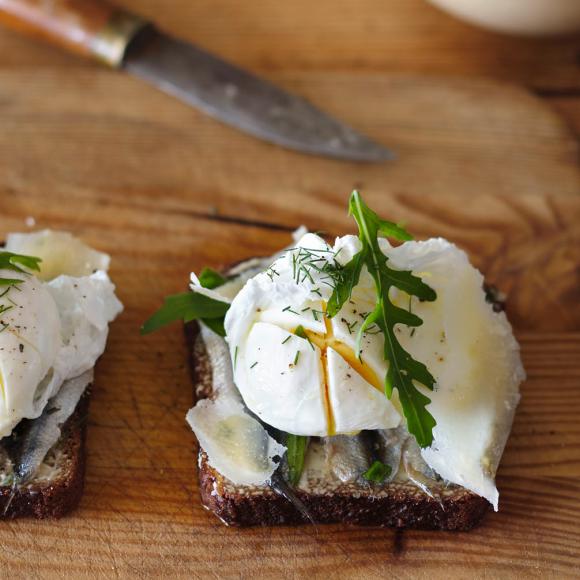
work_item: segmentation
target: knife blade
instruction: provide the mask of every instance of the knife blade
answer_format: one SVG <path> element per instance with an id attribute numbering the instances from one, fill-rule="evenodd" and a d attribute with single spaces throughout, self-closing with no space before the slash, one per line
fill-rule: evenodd
<path id="1" fill-rule="evenodd" d="M 391 151 L 320 110 L 304 98 L 290 93 L 193 45 L 170 37 L 139 17 L 96 0 L 0 0 L 0 21 L 13 28 L 40 36 L 82 55 L 95 58 L 145 81 L 231 126 L 271 143 L 306 153 L 359 162 L 379 162 L 395 158 Z"/>
<path id="2" fill-rule="evenodd" d="M 378 162 L 394 158 L 390 151 L 328 115 L 309 103 L 306 99 L 293 95 L 254 75 L 192 45 L 171 38 L 152 28 L 148 33 L 130 43 L 121 66 L 130 73 L 153 84 L 162 90 L 203 111 L 209 115 L 254 136 L 281 146 L 307 153 L 357 161 Z"/>

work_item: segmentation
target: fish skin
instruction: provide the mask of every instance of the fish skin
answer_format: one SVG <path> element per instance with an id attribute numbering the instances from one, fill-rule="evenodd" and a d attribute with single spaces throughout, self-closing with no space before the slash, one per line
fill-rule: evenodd
<path id="1" fill-rule="evenodd" d="M 316 525 L 316 521 L 306 506 L 298 496 L 295 491 L 288 482 L 287 478 L 284 474 L 288 472 L 287 467 L 286 456 L 284 456 L 281 464 L 271 477 L 268 483 L 269 487 L 278 495 L 284 498 L 294 506 L 298 512 L 302 515 L 304 519 L 310 522 L 311 524 Z"/>
<path id="2" fill-rule="evenodd" d="M 363 473 L 368 470 L 372 462 L 372 457 L 371 446 L 365 431 L 355 435 L 338 435 L 321 438 L 325 452 L 327 465 L 331 472 L 343 483 L 352 483 L 358 481 Z"/>
<path id="3" fill-rule="evenodd" d="M 82 395 L 93 380 L 93 368 L 76 377 L 64 382 L 56 395 L 49 400 L 42 414 L 37 418 L 26 423 L 11 447 L 11 454 L 14 466 L 14 481 L 16 485 L 24 484 L 32 478 L 44 460 L 48 452 L 60 438 L 62 426 L 74 411 Z"/>
<path id="4" fill-rule="evenodd" d="M 409 435 L 409 433 L 403 425 L 393 429 L 386 429 L 374 431 L 375 439 L 375 448 L 376 458 L 384 464 L 389 466 L 391 469 L 390 475 L 385 478 L 384 483 L 388 483 L 394 480 L 400 468 L 402 453 L 402 449 Z"/>
<path id="5" fill-rule="evenodd" d="M 402 465 L 408 479 L 412 483 L 427 495 L 438 502 L 443 508 L 443 504 L 439 492 L 434 488 L 437 481 L 437 474 L 429 467 L 421 456 L 420 449 L 414 437 L 409 437 L 404 443 L 402 451 Z"/>

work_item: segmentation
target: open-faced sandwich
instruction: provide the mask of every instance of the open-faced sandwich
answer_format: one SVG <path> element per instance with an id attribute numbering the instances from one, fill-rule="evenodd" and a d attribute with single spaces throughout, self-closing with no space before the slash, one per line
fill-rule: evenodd
<path id="1" fill-rule="evenodd" d="M 41 518 L 62 516 L 77 505 L 81 497 L 84 477 L 84 437 L 89 394 L 95 363 L 105 349 L 109 323 L 123 310 L 108 276 L 109 256 L 93 250 L 68 233 L 45 230 L 37 233 L 7 235 L 5 247 L 0 248 L 0 518 L 30 516 Z"/>
<path id="2" fill-rule="evenodd" d="M 495 475 L 510 431 L 524 374 L 517 344 L 500 303 L 463 251 L 441 237 L 417 242 L 399 225 L 380 219 L 354 191 L 349 208 L 360 234 L 340 237 L 332 244 L 312 233 L 299 234 L 294 245 L 267 259 L 253 259 L 219 273 L 206 269 L 197 277 L 192 274 L 191 292 L 167 298 L 163 307 L 143 326 L 146 333 L 174 319 L 200 320 L 200 333 L 187 326 L 192 346 L 196 404 L 186 416 L 199 442 L 199 473 L 202 502 L 228 525 L 249 525 L 312 522 L 343 522 L 388 526 L 467 530 L 478 522 L 490 506 L 499 508 Z"/>

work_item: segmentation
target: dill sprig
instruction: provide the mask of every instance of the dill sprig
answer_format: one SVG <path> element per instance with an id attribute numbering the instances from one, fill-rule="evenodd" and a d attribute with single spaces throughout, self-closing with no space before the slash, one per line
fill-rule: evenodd
<path id="1" fill-rule="evenodd" d="M 7 270 L 28 275 L 33 271 L 40 271 L 40 264 L 42 261 L 40 258 L 31 256 L 16 254 L 5 251 L 0 251 L 0 270 Z M 23 279 L 0 277 L 0 287 L 7 287 L 0 296 L 1 297 L 5 296 L 11 288 L 22 283 Z"/>
<path id="2" fill-rule="evenodd" d="M 337 254 L 331 247 L 322 248 L 294 247 L 287 250 L 291 253 L 292 267 L 292 275 L 293 279 L 296 284 L 302 284 L 307 280 L 312 284 L 317 283 L 327 285 L 333 290 L 341 278 L 340 271 L 342 266 L 336 259 Z M 323 296 L 318 287 L 310 290 L 321 298 Z"/>
<path id="3" fill-rule="evenodd" d="M 354 330 L 354 329 L 358 323 L 358 321 L 353 321 L 355 322 L 350 323 L 345 319 L 343 320 L 347 327 L 349 333 L 351 336 Z"/>
<path id="4" fill-rule="evenodd" d="M 0 251 L 0 269 L 14 272 L 28 276 L 34 271 L 40 271 L 41 258 L 17 254 L 5 251 Z M 9 306 L 4 304 L 0 305 L 0 316 L 10 311 L 13 307 L 17 305 L 9 296 L 10 291 L 15 290 L 20 291 L 19 286 L 24 280 L 20 278 L 0 277 L 0 287 L 2 290 L 0 293 L 0 298 L 9 302 Z M 5 322 L 0 320 L 0 332 L 4 331 L 10 326 Z"/>

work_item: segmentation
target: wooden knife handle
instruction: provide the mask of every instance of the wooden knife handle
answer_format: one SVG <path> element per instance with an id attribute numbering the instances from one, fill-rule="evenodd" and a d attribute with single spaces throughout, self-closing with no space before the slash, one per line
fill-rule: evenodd
<path id="1" fill-rule="evenodd" d="M 135 15 L 116 8 L 98 0 L 0 0 L 0 22 L 12 28 L 50 41 L 81 55 L 94 57 L 114 67 L 120 66 L 127 46 L 133 37 L 146 25 L 146 21 Z"/>

